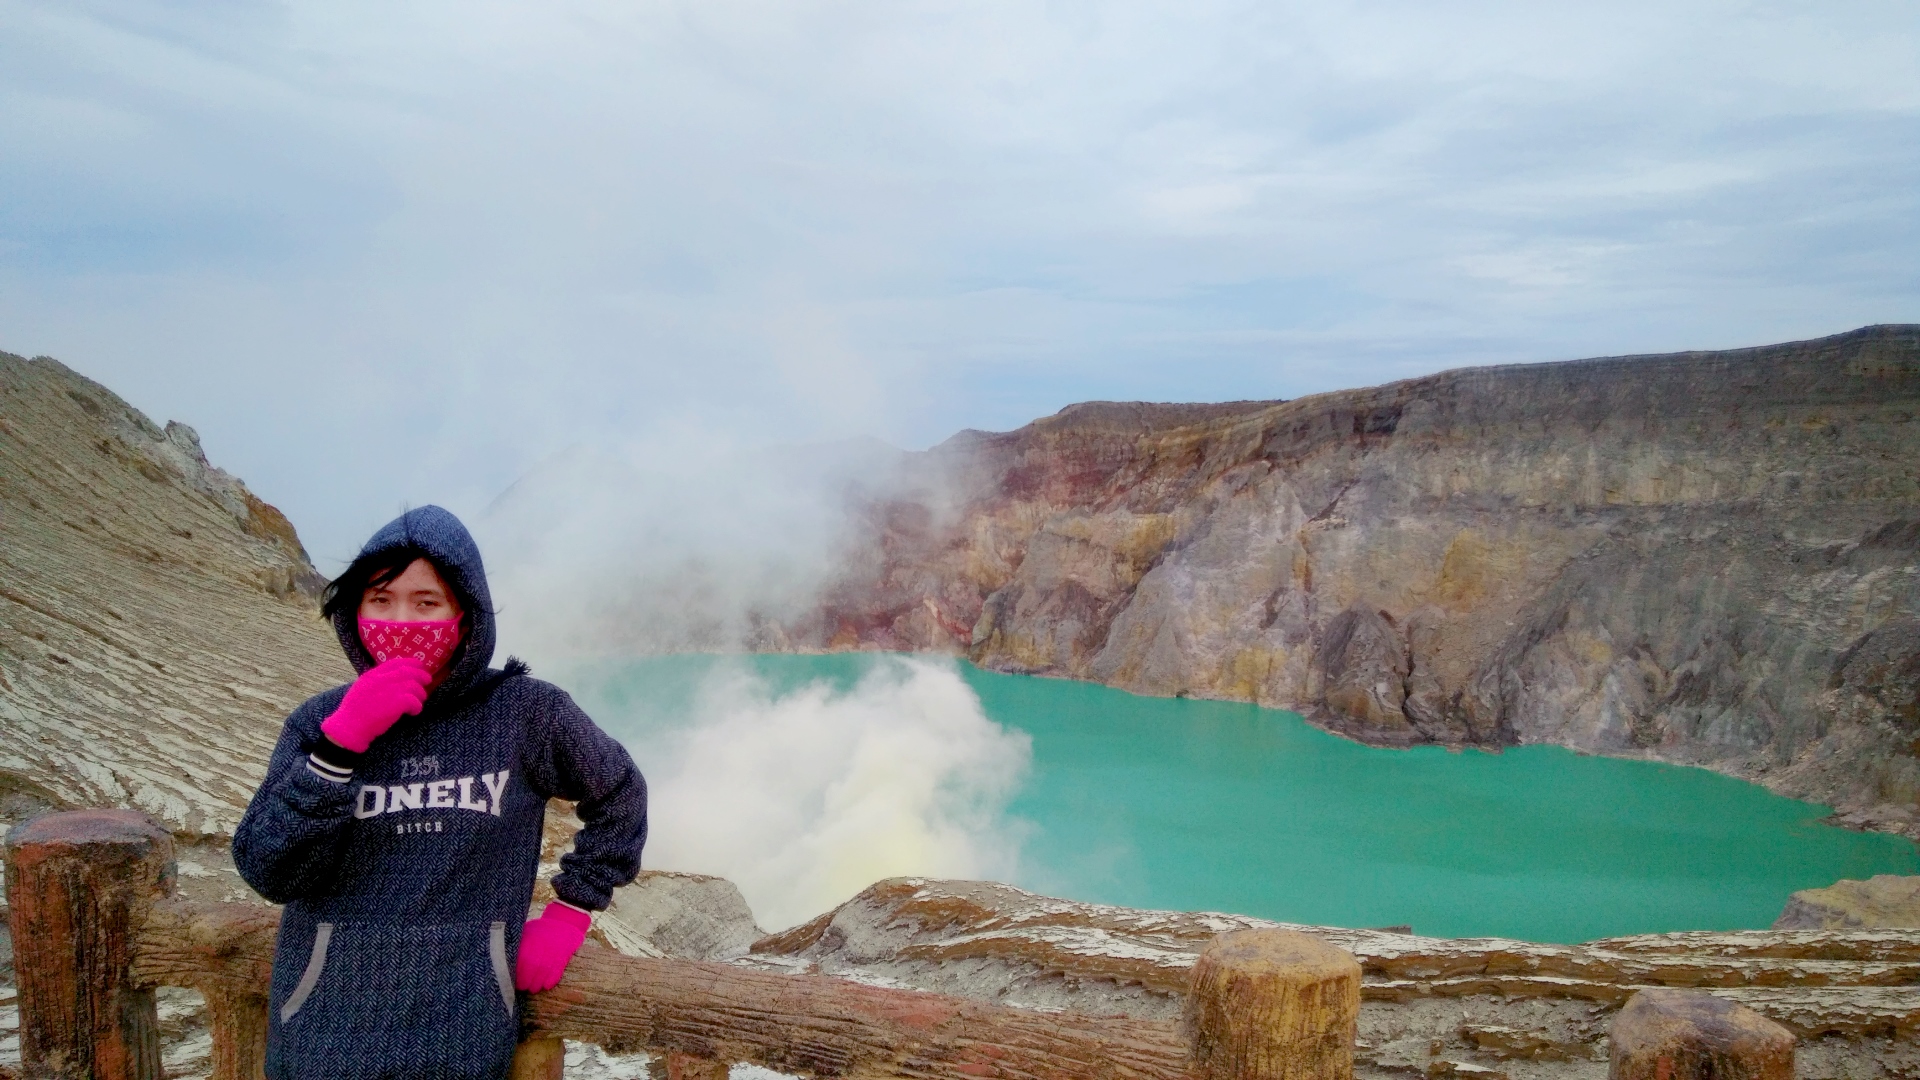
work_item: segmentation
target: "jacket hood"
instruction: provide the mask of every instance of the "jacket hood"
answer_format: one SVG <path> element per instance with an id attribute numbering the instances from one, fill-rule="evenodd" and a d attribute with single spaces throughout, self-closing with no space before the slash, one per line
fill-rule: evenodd
<path id="1" fill-rule="evenodd" d="M 432 504 L 407 511 L 377 531 L 362 548 L 360 557 L 411 544 L 430 554 L 464 609 L 465 634 L 450 662 L 449 672 L 432 694 L 435 700 L 449 700 L 462 696 L 486 673 L 496 645 L 495 615 L 479 549 L 464 525 L 453 513 Z M 357 672 L 363 673 L 376 664 L 359 637 L 357 603 L 333 616 L 335 632 L 347 657 Z"/>

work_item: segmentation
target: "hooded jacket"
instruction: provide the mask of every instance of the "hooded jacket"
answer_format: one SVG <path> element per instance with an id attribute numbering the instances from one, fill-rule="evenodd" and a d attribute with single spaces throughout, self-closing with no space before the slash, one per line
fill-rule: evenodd
<path id="1" fill-rule="evenodd" d="M 358 756 L 324 739 L 318 726 L 340 705 L 346 686 L 319 693 L 289 715 L 263 781 L 235 833 L 233 852 L 239 873 L 261 896 L 284 905 L 271 981 L 266 1073 L 271 1080 L 504 1077 L 519 1030 L 512 969 L 534 882 L 548 798 L 572 799 L 584 824 L 552 885 L 562 901 L 591 911 L 606 908 L 613 890 L 636 876 L 647 829 L 645 782 L 623 747 L 604 733 L 558 688 L 529 676 L 518 660 L 490 669 L 496 635 L 492 607 L 478 548 L 456 516 L 429 505 L 410 511 L 373 535 L 362 555 L 410 543 L 430 553 L 461 604 L 466 631 L 444 677 L 417 716 L 405 716 Z M 373 667 L 351 607 L 333 620 L 342 648 L 359 673 Z"/>

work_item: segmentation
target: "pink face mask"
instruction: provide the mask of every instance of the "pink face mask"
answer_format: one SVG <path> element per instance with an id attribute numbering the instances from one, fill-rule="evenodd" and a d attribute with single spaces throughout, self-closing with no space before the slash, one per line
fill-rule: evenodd
<path id="1" fill-rule="evenodd" d="M 359 618 L 358 623 L 361 640 L 376 662 L 383 663 L 396 657 L 409 656 L 422 661 L 429 671 L 438 674 L 461 640 L 460 620 L 408 622 Z"/>

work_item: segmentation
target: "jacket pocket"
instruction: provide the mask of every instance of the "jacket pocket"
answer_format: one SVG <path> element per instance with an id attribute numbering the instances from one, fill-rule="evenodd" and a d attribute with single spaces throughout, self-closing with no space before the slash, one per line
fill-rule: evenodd
<path id="1" fill-rule="evenodd" d="M 429 1076 L 447 1080 L 493 1080 L 506 1075 L 517 1036 L 510 960 L 516 927 L 506 921 L 400 925 L 345 920 L 315 925 L 313 946 L 302 969 L 303 948 L 286 958 L 288 988 L 272 1014 L 268 1051 L 269 1078 L 324 1077 L 334 1080 L 388 1080 L 396 1076 Z"/>
<path id="2" fill-rule="evenodd" d="M 326 956 L 334 927 L 332 923 L 322 922 L 317 924 L 311 952 L 300 979 L 280 1009 L 280 1018 L 283 1024 L 292 1019 L 311 995 L 318 983 L 325 966 Z"/>

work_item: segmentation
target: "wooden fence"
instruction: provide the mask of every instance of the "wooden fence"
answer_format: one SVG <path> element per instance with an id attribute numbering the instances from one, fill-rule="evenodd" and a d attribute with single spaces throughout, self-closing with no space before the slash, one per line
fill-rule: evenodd
<path id="1" fill-rule="evenodd" d="M 1205 950 L 1194 970 L 1185 1018 L 1179 1023 L 1012 1009 L 933 993 L 877 988 L 827 976 L 775 974 L 714 963 L 628 957 L 589 943 L 576 957 L 559 987 L 527 999 L 514 1080 L 560 1077 L 563 1039 L 597 1044 L 614 1053 L 647 1051 L 666 1080 L 711 1080 L 736 1061 L 822 1078 L 911 1077 L 929 1080 L 1351 1080 L 1361 972 L 1353 956 L 1307 935 L 1273 929 L 1224 934 Z M 46 814 L 16 827 L 6 838 L 7 891 L 17 976 L 23 1073 L 30 1079 L 159 1080 L 160 1062 L 154 986 L 186 986 L 204 994 L 211 1024 L 214 1080 L 246 1080 L 264 1075 L 268 985 L 279 912 L 254 905 L 192 902 L 176 897 L 171 835 L 142 814 L 117 809 Z"/>

